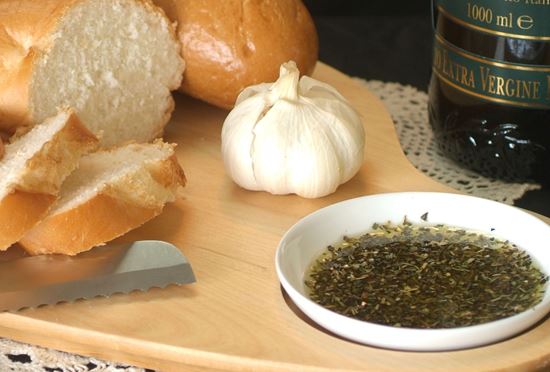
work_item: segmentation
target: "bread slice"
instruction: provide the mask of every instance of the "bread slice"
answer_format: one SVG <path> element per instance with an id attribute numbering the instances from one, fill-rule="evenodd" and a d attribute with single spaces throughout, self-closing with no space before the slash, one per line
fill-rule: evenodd
<path id="1" fill-rule="evenodd" d="M 33 255 L 57 253 L 71 255 L 87 250 L 111 240 L 139 226 L 161 213 L 165 204 L 174 200 L 179 188 L 185 184 L 185 176 L 176 158 L 173 145 L 157 141 L 152 144 L 131 144 L 111 150 L 106 150 L 90 154 L 82 158 L 78 169 L 70 175 L 62 187 L 59 200 L 49 215 L 22 238 L 20 243 L 27 252 Z"/>
<path id="2" fill-rule="evenodd" d="M 44 217 L 55 201 L 61 184 L 66 177 L 75 169 L 82 154 L 87 153 L 97 146 L 97 140 L 89 130 L 85 127 L 71 110 L 66 110 L 36 126 L 26 134 L 14 139 L 12 143 L 5 146 L 5 152 L 0 164 L 0 250 L 5 250 L 12 244 L 19 240 L 27 230 L 31 228 Z"/>
<path id="3" fill-rule="evenodd" d="M 18 127 L 33 125 L 55 114 L 58 107 L 73 107 L 86 125 L 97 135 L 102 131 L 101 142 L 105 147 L 130 141 L 147 142 L 161 135 L 174 107 L 170 91 L 178 88 L 181 82 L 184 65 L 174 28 L 162 10 L 147 0 L 1 0 L 0 6 L 0 130 L 14 132 Z"/>

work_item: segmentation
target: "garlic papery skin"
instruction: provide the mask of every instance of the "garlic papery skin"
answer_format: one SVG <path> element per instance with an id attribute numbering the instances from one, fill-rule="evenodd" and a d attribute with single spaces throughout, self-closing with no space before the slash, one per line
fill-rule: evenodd
<path id="1" fill-rule="evenodd" d="M 222 154 L 226 171 L 235 183 L 248 190 L 261 190 L 276 194 L 295 194 L 307 198 L 317 198 L 333 193 L 338 186 L 352 178 L 362 166 L 364 158 L 365 134 L 360 117 L 341 94 L 329 85 L 306 76 L 300 77 L 295 63 L 291 61 L 281 66 L 279 79 L 274 83 L 265 83 L 248 87 L 239 95 L 234 108 L 227 117 L 222 128 Z"/>

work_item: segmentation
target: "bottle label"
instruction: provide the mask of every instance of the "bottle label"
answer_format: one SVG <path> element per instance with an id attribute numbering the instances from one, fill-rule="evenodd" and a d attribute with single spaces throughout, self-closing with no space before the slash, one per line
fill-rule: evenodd
<path id="1" fill-rule="evenodd" d="M 435 0 L 436 7 L 442 14 L 459 24 L 483 32 L 495 35 L 535 40 L 550 40 L 550 0 Z"/>
<path id="2" fill-rule="evenodd" d="M 518 64 L 499 61 L 487 58 L 468 52 L 453 45 L 444 40 L 441 36 L 436 34 L 434 46 L 433 65 L 433 72 L 445 83 L 465 93 L 485 100 L 503 104 L 524 107 L 550 109 L 550 66 L 537 66 Z"/>

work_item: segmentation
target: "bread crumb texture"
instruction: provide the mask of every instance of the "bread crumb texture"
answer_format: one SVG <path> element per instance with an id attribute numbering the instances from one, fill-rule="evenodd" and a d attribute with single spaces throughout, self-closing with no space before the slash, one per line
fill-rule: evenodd
<path id="1" fill-rule="evenodd" d="M 28 132 L 14 139 L 5 148 L 5 156 L 0 162 L 0 200 L 16 189 L 23 192 L 57 195 L 60 187 L 65 178 L 75 169 L 82 155 L 96 148 L 97 140 L 78 119 L 72 110 L 65 110 L 35 126 Z"/>
<path id="2" fill-rule="evenodd" d="M 47 0 L 39 2 L 32 0 L 6 0 L 0 7 L 0 21 L 6 20 L 0 30 L 0 48 L 7 54 L 0 58 L 0 66 L 5 78 L 0 77 L 0 89 L 11 89 L 10 94 L 0 92 L 0 126 L 11 130 L 9 121 L 23 120 L 26 116 L 31 124 L 36 124 L 55 114 L 59 107 L 73 107 L 83 121 L 96 135 L 103 130 L 102 145 L 109 146 L 133 140 L 144 142 L 160 136 L 174 106 L 170 91 L 176 89 L 180 84 L 184 67 L 179 44 L 176 40 L 174 27 L 161 10 L 147 0 Z M 10 21 L 10 17 L 18 18 L 20 22 Z M 30 70 L 28 76 L 23 73 L 26 68 Z"/>
<path id="3" fill-rule="evenodd" d="M 131 144 L 109 150 L 98 151 L 83 157 L 80 162 L 78 169 L 69 176 L 62 186 L 59 200 L 51 213 L 53 215 L 58 214 L 84 203 L 99 194 L 105 194 L 132 204 L 149 207 L 162 207 L 166 202 L 174 200 L 177 189 L 185 184 L 185 178 L 181 169 L 175 158 L 174 145 L 166 144 L 159 140 L 152 144 Z"/>

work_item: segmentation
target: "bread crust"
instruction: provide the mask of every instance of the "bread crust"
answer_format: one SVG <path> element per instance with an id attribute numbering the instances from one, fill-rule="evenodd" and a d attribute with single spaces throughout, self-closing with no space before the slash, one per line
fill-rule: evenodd
<path id="1" fill-rule="evenodd" d="M 148 170 L 149 173 L 155 181 L 164 187 L 168 189 L 172 189 L 175 187 L 185 187 L 187 180 L 185 174 L 179 163 L 175 154 L 175 153 L 160 164 L 152 166 Z"/>
<path id="2" fill-rule="evenodd" d="M 54 195 L 35 193 L 31 193 L 18 190 L 15 190 L 0 201 L 0 251 L 4 251 L 21 238 L 27 230 L 31 229 L 39 220 L 45 216 L 56 199 Z"/>
<path id="3" fill-rule="evenodd" d="M 255 84 L 275 81 L 278 76 L 280 64 L 294 59 L 303 74 L 311 74 L 318 57 L 318 38 L 312 18 L 301 0 L 198 0 L 194 1 L 182 0 L 155 0 L 155 3 L 164 9 L 169 18 L 178 23 L 177 33 L 182 45 L 182 55 L 186 63 L 186 70 L 180 91 L 223 108 L 232 108 L 238 95 L 245 87 Z"/>
<path id="4" fill-rule="evenodd" d="M 154 208 L 142 207 L 108 195 L 100 194 L 75 208 L 60 214 L 49 217 L 35 228 L 30 230 L 19 243 L 29 254 L 33 255 L 57 253 L 61 254 L 72 255 L 88 250 L 95 246 L 103 244 L 143 224 L 162 212 L 162 207 Z"/>

